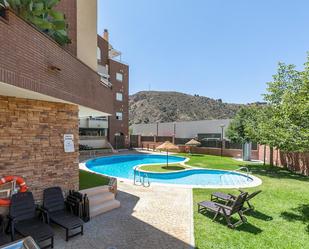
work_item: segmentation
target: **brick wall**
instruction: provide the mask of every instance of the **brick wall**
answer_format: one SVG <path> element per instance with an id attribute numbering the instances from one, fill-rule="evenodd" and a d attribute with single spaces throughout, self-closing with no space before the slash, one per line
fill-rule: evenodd
<path id="1" fill-rule="evenodd" d="M 309 152 L 300 153 L 296 152 L 284 152 L 277 149 L 273 149 L 273 164 L 280 167 L 285 167 L 295 172 L 297 172 L 305 175 L 309 175 Z M 270 155 L 271 155 L 269 146 L 259 145 L 259 160 L 263 161 L 264 159 L 264 149 L 265 151 L 265 161 L 268 165 L 270 162 Z"/>
<path id="2" fill-rule="evenodd" d="M 112 93 L 111 89 L 102 85 L 100 81 L 100 77 L 97 73 L 64 49 L 52 39 L 43 33 L 39 31 L 31 25 L 15 15 L 12 11 L 7 11 L 8 22 L 0 18 L 0 81 L 8 84 L 77 104 L 92 108 L 107 113 L 112 113 Z M 59 70 L 51 70 L 51 66 L 59 67 Z"/>
<path id="3" fill-rule="evenodd" d="M 97 39 L 101 54 L 101 60 L 98 61 L 98 64 L 104 66 L 108 65 L 110 78 L 110 81 L 112 85 L 112 105 L 113 111 L 111 116 L 109 116 L 109 124 L 108 137 L 109 141 L 114 147 L 116 146 L 115 139 L 115 133 L 121 133 L 124 135 L 125 147 L 129 147 L 129 84 L 129 66 L 125 64 L 115 60 L 109 59 L 109 43 L 98 34 Z M 121 82 L 116 80 L 116 73 L 123 73 L 123 81 Z M 116 120 L 116 112 L 123 112 L 123 120 Z M 123 100 L 119 102 L 116 98 L 116 93 L 118 92 L 123 94 Z"/>
<path id="4" fill-rule="evenodd" d="M 56 9 L 58 10 L 65 14 L 65 17 L 68 24 L 68 35 L 71 40 L 70 44 L 65 45 L 65 49 L 66 49 L 76 56 L 77 54 L 77 4 L 76 0 L 62 0 L 57 4 Z"/>
<path id="5" fill-rule="evenodd" d="M 128 138 L 129 126 L 128 128 L 129 120 L 129 112 L 128 108 L 129 96 L 128 92 L 129 80 L 129 67 L 126 65 L 119 62 L 113 60 L 109 60 L 109 66 L 110 80 L 112 84 L 113 100 L 113 115 L 109 117 L 109 140 L 114 147 L 115 143 L 115 138 L 114 133 L 123 133 L 127 139 L 126 146 L 128 146 Z M 118 72 L 123 74 L 123 80 L 124 81 L 120 82 L 116 80 L 116 73 Z M 116 93 L 119 92 L 123 94 L 123 101 L 116 101 Z M 123 120 L 116 120 L 116 112 L 123 112 Z"/>
<path id="6" fill-rule="evenodd" d="M 97 35 L 97 38 L 98 46 L 100 49 L 100 54 L 101 59 L 99 61 L 98 59 L 98 64 L 104 66 L 108 64 L 109 56 L 109 43 L 99 35 Z"/>
<path id="7" fill-rule="evenodd" d="M 0 176 L 11 175 L 19 175 L 24 177 L 31 191 L 33 191 L 36 198 L 40 198 L 43 189 L 52 186 L 61 186 L 65 191 L 73 188 L 78 189 L 79 183 L 78 165 L 79 161 L 78 144 L 78 107 L 74 105 L 42 101 L 24 99 L 0 96 Z M 75 153 L 64 153 L 63 138 L 63 134 L 73 134 L 75 143 Z"/>
<path id="8" fill-rule="evenodd" d="M 191 147 L 191 151 L 192 153 L 203 154 L 213 155 L 220 156 L 221 154 L 221 150 L 220 148 L 196 147 Z M 223 149 L 223 156 L 239 158 L 241 158 L 242 154 L 242 150 L 236 149 Z M 141 147 L 145 149 L 154 149 L 163 143 L 164 142 L 140 142 L 140 146 L 138 147 Z M 187 150 L 187 146 L 183 145 L 178 145 L 179 149 L 178 152 L 183 153 L 189 152 Z M 253 160 L 257 160 L 258 158 L 258 150 L 252 150 L 252 154 L 251 155 Z"/>
<path id="9" fill-rule="evenodd" d="M 221 154 L 221 149 L 219 148 L 198 147 L 197 147 L 192 147 L 191 150 L 192 153 L 204 154 L 220 156 Z M 223 149 L 223 156 L 239 158 L 243 157 L 242 156 L 242 150 L 238 149 Z M 257 153 L 254 151 L 252 151 L 252 159 L 257 159 Z M 185 150 L 186 146 L 180 146 L 181 150 L 181 152 L 185 152 Z"/>

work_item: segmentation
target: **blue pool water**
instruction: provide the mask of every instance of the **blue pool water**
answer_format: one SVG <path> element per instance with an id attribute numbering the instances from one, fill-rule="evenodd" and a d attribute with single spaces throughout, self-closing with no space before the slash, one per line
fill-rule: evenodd
<path id="1" fill-rule="evenodd" d="M 152 182 L 186 185 L 198 185 L 202 186 L 209 185 L 224 185 L 233 186 L 237 185 L 239 186 L 246 185 L 253 181 L 250 177 L 234 172 L 218 170 L 196 169 L 184 170 L 186 171 L 167 173 L 147 173 L 151 183 Z M 166 163 L 166 155 L 161 155 L 136 154 L 132 155 L 126 155 L 103 157 L 90 160 L 86 162 L 86 167 L 95 172 L 118 178 L 133 179 L 134 177 L 134 167 L 143 164 L 151 164 Z M 186 158 L 177 156 L 169 156 L 169 163 L 174 163 L 186 161 Z M 142 175 L 145 174 L 141 172 Z"/>

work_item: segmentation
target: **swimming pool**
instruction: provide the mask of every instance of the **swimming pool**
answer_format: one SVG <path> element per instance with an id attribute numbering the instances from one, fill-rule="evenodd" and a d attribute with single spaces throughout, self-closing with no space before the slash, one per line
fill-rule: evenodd
<path id="1" fill-rule="evenodd" d="M 260 185 L 259 179 L 253 176 L 230 171 L 195 168 L 191 168 L 186 170 L 168 173 L 147 173 L 150 183 L 171 184 L 195 187 L 224 187 L 228 188 L 237 187 L 250 187 Z M 91 171 L 116 178 L 133 181 L 134 177 L 134 167 L 138 171 L 138 166 L 148 164 L 159 164 L 166 163 L 166 155 L 142 154 L 133 154 L 129 155 L 122 155 L 102 157 L 89 160 L 83 164 L 83 167 Z M 178 163 L 185 162 L 187 158 L 171 155 L 169 158 L 169 163 Z M 143 177 L 146 173 L 141 170 L 139 174 Z"/>

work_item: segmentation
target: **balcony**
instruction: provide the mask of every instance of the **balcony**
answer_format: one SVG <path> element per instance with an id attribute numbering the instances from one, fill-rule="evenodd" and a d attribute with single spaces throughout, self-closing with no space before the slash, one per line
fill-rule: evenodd
<path id="1" fill-rule="evenodd" d="M 85 119 L 80 119 L 79 122 L 79 128 L 90 129 L 107 129 L 108 127 L 108 123 L 107 119 L 95 118 L 89 118 Z"/>
<path id="2" fill-rule="evenodd" d="M 100 75 L 74 56 L 57 44 L 56 42 L 33 26 L 17 16 L 13 12 L 6 10 L 6 19 L 0 18 L 0 39 L 1 43 L 0 52 L 0 95 L 43 100 L 49 101 L 69 103 L 78 105 L 80 109 L 80 116 L 106 116 L 113 112 L 111 104 L 113 100 L 111 88 L 107 84 L 102 84 Z"/>

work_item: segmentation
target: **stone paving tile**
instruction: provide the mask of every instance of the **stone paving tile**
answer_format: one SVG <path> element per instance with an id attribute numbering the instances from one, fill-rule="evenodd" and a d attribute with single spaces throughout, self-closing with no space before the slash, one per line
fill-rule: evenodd
<path id="1" fill-rule="evenodd" d="M 56 227 L 55 248 L 64 249 L 165 249 L 183 249 L 194 248 L 191 246 L 192 216 L 191 208 L 192 202 L 192 198 L 191 189 L 188 189 L 154 185 L 147 188 L 139 186 L 135 186 L 131 183 L 120 183 L 117 198 L 121 203 L 121 207 L 117 209 L 96 217 L 89 222 L 85 224 L 85 232 L 84 236 L 78 236 L 69 240 L 69 242 L 64 241 L 65 231 Z"/>

